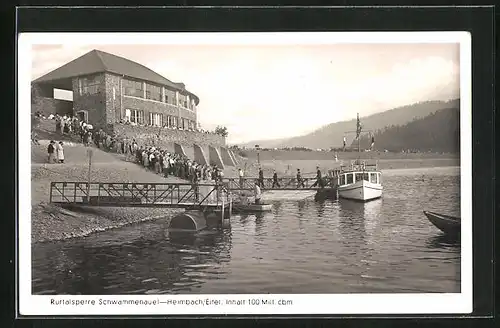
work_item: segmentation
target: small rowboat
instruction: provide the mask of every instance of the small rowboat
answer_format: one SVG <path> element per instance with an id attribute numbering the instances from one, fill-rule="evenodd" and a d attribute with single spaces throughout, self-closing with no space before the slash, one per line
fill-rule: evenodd
<path id="1" fill-rule="evenodd" d="M 423 212 L 432 224 L 445 233 L 450 234 L 459 234 L 461 230 L 461 219 L 456 217 L 440 214 L 433 212 L 427 211 L 423 211 Z"/>
<path id="2" fill-rule="evenodd" d="M 261 212 L 268 211 L 272 210 L 272 204 L 233 204 L 233 210 L 237 212 Z"/>

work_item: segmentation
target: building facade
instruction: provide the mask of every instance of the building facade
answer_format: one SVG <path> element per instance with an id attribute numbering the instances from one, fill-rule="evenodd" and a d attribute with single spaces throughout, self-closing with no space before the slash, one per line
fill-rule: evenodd
<path id="1" fill-rule="evenodd" d="M 71 90 L 73 94 L 72 109 L 72 114 L 88 122 L 97 128 L 101 128 L 109 131 L 117 124 L 127 124 L 143 126 L 178 128 L 185 130 L 193 130 L 197 128 L 197 106 L 199 102 L 199 98 L 185 88 L 185 84 L 172 82 L 153 71 L 139 64 L 124 58 L 95 50 L 88 53 L 32 82 L 32 111 L 46 112 L 48 107 L 52 111 L 70 115 L 67 102 L 53 99 L 51 103 L 48 99 L 53 98 L 53 89 Z"/>

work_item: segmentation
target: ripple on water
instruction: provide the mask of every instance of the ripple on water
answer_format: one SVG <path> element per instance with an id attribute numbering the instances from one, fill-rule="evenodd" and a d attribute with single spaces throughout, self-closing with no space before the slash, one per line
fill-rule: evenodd
<path id="1" fill-rule="evenodd" d="M 88 286 L 83 281 L 92 281 L 93 291 L 104 293 L 116 291 L 128 294 L 163 293 L 228 293 L 309 292 L 328 293 L 351 292 L 403 292 L 408 291 L 459 292 L 461 276 L 460 241 L 446 239 L 421 213 L 425 209 L 451 214 L 460 213 L 460 189 L 457 169 L 402 170 L 384 173 L 384 195 L 381 200 L 364 204 L 342 201 L 286 200 L 273 201 L 273 211 L 264 215 L 239 215 L 232 218 L 230 230 L 187 234 L 183 237 L 169 235 L 163 224 L 152 222 L 96 235 L 92 237 L 58 243 L 40 244 L 32 249 L 33 294 L 85 293 Z"/>

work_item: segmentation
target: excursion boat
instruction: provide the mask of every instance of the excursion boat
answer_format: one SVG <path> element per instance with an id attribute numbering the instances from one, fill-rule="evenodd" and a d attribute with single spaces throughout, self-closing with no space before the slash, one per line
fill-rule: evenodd
<path id="1" fill-rule="evenodd" d="M 339 198 L 363 201 L 363 202 L 381 198 L 383 190 L 381 176 L 382 178 L 382 173 L 377 169 L 377 164 L 369 164 L 360 161 L 359 156 L 357 161 L 351 162 L 351 166 L 341 166 L 339 170 L 336 173 L 338 177 L 338 185 L 337 189 Z M 361 153 L 360 146 L 360 138 L 362 129 L 359 118 L 359 112 L 357 118 L 357 122 L 356 137 L 358 141 L 358 155 Z M 374 142 L 372 138 L 372 147 Z"/>
<path id="2" fill-rule="evenodd" d="M 448 234 L 459 234 L 461 230 L 461 218 L 451 216 L 428 211 L 422 211 L 425 215 L 432 224 L 440 230 Z"/>
<path id="3" fill-rule="evenodd" d="M 340 198 L 362 201 L 368 201 L 380 198 L 382 196 L 383 188 L 381 181 L 381 173 L 377 168 L 377 164 L 369 164 L 357 162 L 356 163 L 352 163 L 350 167 L 341 166 L 340 170 L 338 173 L 338 194 Z"/>

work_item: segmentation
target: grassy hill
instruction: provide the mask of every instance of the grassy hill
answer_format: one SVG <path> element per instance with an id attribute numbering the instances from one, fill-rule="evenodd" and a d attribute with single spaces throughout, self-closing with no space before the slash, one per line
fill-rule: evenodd
<path id="1" fill-rule="evenodd" d="M 343 137 L 346 136 L 349 145 L 355 137 L 353 134 L 344 135 L 346 131 L 354 131 L 356 128 L 356 122 L 355 113 L 353 113 L 353 120 L 338 122 L 329 124 L 311 133 L 301 136 L 285 139 L 252 141 L 245 144 L 246 147 L 254 147 L 257 143 L 262 147 L 270 148 L 279 147 L 305 147 L 314 149 L 319 148 L 323 148 L 338 147 L 342 146 Z M 361 118 L 362 123 L 365 130 L 372 130 L 376 131 L 384 128 L 388 126 L 404 125 L 418 118 L 422 118 L 442 109 L 449 108 L 458 108 L 459 104 L 459 99 L 448 101 L 429 101 L 396 108 Z"/>
<path id="2" fill-rule="evenodd" d="M 460 149 L 460 112 L 458 107 L 439 110 L 423 118 L 414 120 L 404 125 L 386 127 L 385 129 L 377 131 L 374 135 L 375 139 L 375 149 L 386 149 L 390 151 L 413 150 L 424 152 L 436 152 L 459 153 Z M 361 139 L 361 148 L 365 149 L 369 147 L 371 142 L 369 135 L 364 135 Z M 357 148 L 357 142 L 353 142 L 352 146 Z"/>

